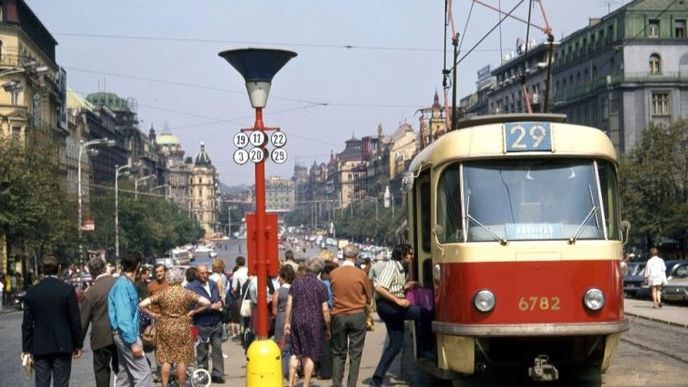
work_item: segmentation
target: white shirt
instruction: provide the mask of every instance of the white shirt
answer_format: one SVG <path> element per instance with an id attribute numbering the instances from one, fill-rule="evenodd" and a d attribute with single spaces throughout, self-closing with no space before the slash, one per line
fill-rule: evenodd
<path id="1" fill-rule="evenodd" d="M 232 283 L 231 287 L 232 291 L 236 291 L 237 287 L 241 290 L 241 289 L 248 278 L 249 278 L 248 273 L 248 269 L 246 266 L 242 266 L 235 271 L 232 277 Z"/>
<path id="2" fill-rule="evenodd" d="M 666 274 L 666 267 L 664 262 L 661 258 L 657 256 L 652 256 L 647 262 L 645 270 L 645 276 L 651 281 L 664 281 Z"/>

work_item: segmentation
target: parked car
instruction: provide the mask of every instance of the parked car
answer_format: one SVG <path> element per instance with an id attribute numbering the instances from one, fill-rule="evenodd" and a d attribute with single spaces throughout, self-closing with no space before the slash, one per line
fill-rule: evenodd
<path id="1" fill-rule="evenodd" d="M 662 300 L 669 301 L 684 302 L 688 301 L 688 262 L 684 261 L 678 261 L 681 262 L 672 267 L 671 276 L 667 275 L 667 284 L 662 289 Z"/>
<path id="2" fill-rule="evenodd" d="M 23 310 L 24 304 L 24 299 L 26 295 L 26 291 L 25 290 L 21 290 L 13 293 L 12 298 L 12 305 L 16 308 Z M 1 299 L 0 302 L 2 302 Z"/>
<path id="3" fill-rule="evenodd" d="M 667 280 L 673 279 L 676 275 L 677 270 L 683 265 L 688 263 L 684 260 L 671 260 L 669 261 L 665 261 L 666 270 L 666 274 Z M 649 286 L 643 282 L 642 287 L 638 289 L 636 293 L 635 298 L 644 299 L 651 299 L 651 292 Z M 644 269 L 642 273 L 643 277 L 644 282 Z"/>
<path id="4" fill-rule="evenodd" d="M 644 270 L 646 263 L 644 262 L 628 262 L 626 270 L 627 274 L 625 275 L 623 280 L 624 292 L 625 295 L 632 298 L 637 297 L 637 292 L 643 287 L 644 283 Z"/>

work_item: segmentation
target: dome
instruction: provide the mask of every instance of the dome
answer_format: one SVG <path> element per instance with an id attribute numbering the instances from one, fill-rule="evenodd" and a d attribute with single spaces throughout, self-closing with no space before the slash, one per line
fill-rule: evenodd
<path id="1" fill-rule="evenodd" d="M 211 165 L 211 161 L 205 149 L 205 145 L 202 141 L 201 145 L 201 149 L 199 153 L 197 155 L 195 159 L 195 165 Z"/>

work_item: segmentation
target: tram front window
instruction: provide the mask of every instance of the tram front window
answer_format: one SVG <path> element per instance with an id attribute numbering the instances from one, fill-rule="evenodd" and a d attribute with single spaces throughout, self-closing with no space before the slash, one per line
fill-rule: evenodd
<path id="1" fill-rule="evenodd" d="M 464 225 L 467 242 L 484 241 L 537 240 L 551 240 L 564 239 L 573 240 L 605 238 L 603 213 L 600 202 L 600 194 L 594 162 L 581 160 L 502 160 L 467 162 L 463 163 Z"/>

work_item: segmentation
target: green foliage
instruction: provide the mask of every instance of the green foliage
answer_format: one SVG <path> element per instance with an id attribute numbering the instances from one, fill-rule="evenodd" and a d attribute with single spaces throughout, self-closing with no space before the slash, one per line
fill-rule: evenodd
<path id="1" fill-rule="evenodd" d="M 636 242 L 641 248 L 646 249 L 651 245 L 661 243 L 664 238 L 671 238 L 680 242 L 679 251 L 685 252 L 688 245 L 688 152 L 688 120 L 679 120 L 668 126 L 652 124 L 644 130 L 641 140 L 634 149 L 621 159 L 620 170 L 620 185 L 623 208 L 622 215 L 632 223 L 631 240 Z"/>
<path id="2" fill-rule="evenodd" d="M 178 204 L 167 200 L 162 197 L 140 194 L 137 198 L 131 191 L 131 183 L 126 181 L 120 181 L 119 204 L 119 237 L 120 255 L 129 250 L 136 250 L 141 252 L 146 256 L 161 256 L 167 251 L 177 246 L 195 242 L 203 237 L 203 230 L 189 218 L 187 213 L 181 210 Z M 94 249 L 100 249 L 107 248 L 111 253 L 115 243 L 114 220 L 115 208 L 114 188 L 106 190 L 92 192 L 92 212 L 96 225 L 96 231 L 88 232 L 86 245 Z"/>
<path id="3" fill-rule="evenodd" d="M 0 232 L 6 235 L 11 254 L 22 248 L 24 255 L 39 255 L 45 252 L 54 252 L 58 253 L 73 250 L 76 244 L 76 212 L 75 200 L 68 195 L 57 166 L 57 148 L 55 144 L 38 133 L 32 141 L 26 145 L 22 142 L 8 138 L 0 138 L 0 181 L 6 188 L 0 192 Z"/>
<path id="4" fill-rule="evenodd" d="M 373 200 L 364 200 L 355 202 L 348 207 L 330 214 L 338 238 L 344 238 L 359 242 L 364 242 L 368 240 L 377 244 L 388 244 L 394 242 L 394 232 L 404 220 L 404 213 L 402 208 L 385 208 L 379 202 L 377 208 Z M 328 230 L 328 214 L 322 213 L 317 218 L 310 207 L 305 209 L 290 212 L 285 219 L 288 225 L 303 225 L 312 228 L 314 219 L 318 219 L 318 227 Z"/>

